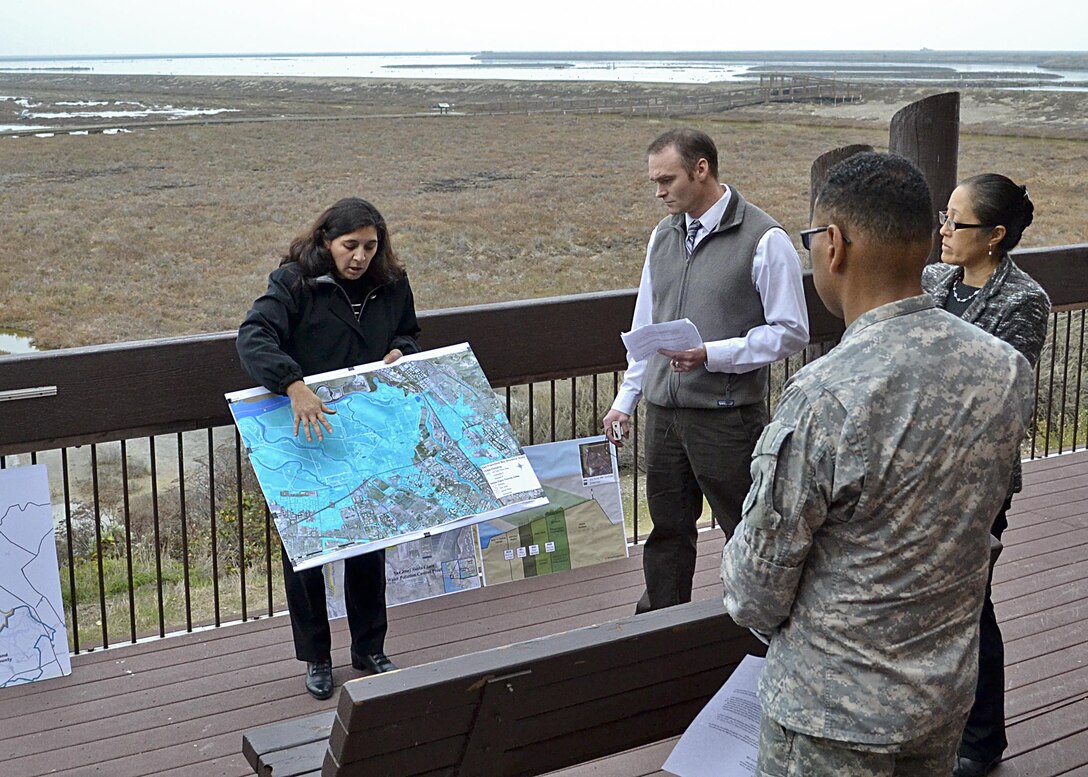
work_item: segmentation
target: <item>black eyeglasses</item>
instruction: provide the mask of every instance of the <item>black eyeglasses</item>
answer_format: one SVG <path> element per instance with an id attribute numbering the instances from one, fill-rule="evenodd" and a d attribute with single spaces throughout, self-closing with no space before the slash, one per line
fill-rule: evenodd
<path id="1" fill-rule="evenodd" d="M 960 229 L 989 228 L 991 225 L 972 223 L 966 223 L 958 222 L 949 216 L 948 211 L 938 211 L 938 219 L 941 226 L 948 224 L 953 232 Z"/>
<path id="2" fill-rule="evenodd" d="M 828 230 L 830 225 L 816 227 L 803 230 L 799 233 L 802 245 L 805 250 L 811 250 L 811 238 L 816 234 L 824 232 Z M 851 244 L 851 240 L 842 234 L 843 243 Z"/>

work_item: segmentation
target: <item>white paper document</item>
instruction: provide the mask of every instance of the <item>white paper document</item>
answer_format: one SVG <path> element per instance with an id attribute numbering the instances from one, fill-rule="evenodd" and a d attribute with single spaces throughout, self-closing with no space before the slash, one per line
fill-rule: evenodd
<path id="1" fill-rule="evenodd" d="M 686 318 L 639 327 L 627 333 L 621 333 L 621 338 L 631 358 L 635 361 L 642 361 L 658 353 L 660 349 L 675 351 L 683 351 L 701 346 L 704 342 L 694 323 Z"/>
<path id="2" fill-rule="evenodd" d="M 51 508 L 47 469 L 44 464 L 0 469 L 0 698 L 4 689 L 71 674 L 71 668 Z"/>
<path id="3" fill-rule="evenodd" d="M 664 770 L 679 777 L 753 777 L 756 773 L 761 709 L 757 694 L 758 681 L 765 659 L 747 655 L 683 734 L 663 766 Z"/>
<path id="4" fill-rule="evenodd" d="M 541 485 L 526 456 L 522 454 L 514 457 L 481 465 L 480 469 L 489 485 L 497 496 L 506 497 L 526 491 L 537 491 L 541 489 Z"/>

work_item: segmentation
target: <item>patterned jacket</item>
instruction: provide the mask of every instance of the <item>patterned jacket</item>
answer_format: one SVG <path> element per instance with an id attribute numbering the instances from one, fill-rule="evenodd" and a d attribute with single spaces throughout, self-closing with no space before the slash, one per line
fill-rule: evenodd
<path id="1" fill-rule="evenodd" d="M 998 265 L 982 289 L 963 313 L 963 319 L 1010 344 L 1026 357 L 1033 367 L 1037 364 L 1044 346 L 1051 305 L 1048 295 L 1038 283 L 1006 256 Z M 938 307 L 943 307 L 956 283 L 963 280 L 963 268 L 938 262 L 928 265 L 923 269 L 922 286 L 935 300 Z M 1007 493 L 1008 497 L 1022 490 L 1022 471 L 1019 450 L 1016 455 L 1011 481 Z"/>
<path id="2" fill-rule="evenodd" d="M 759 691 L 764 713 L 787 728 L 813 736 L 859 744 L 888 745 L 917 738 L 967 712 L 973 701 L 977 670 L 978 624 L 988 569 L 990 524 L 1004 497 L 1014 455 L 1030 416 L 1031 367 L 1013 348 L 937 307 L 927 294 L 877 307 L 852 322 L 836 349 L 800 370 L 787 386 L 773 418 L 757 444 L 752 466 L 753 482 L 738 530 L 724 548 L 721 571 L 725 606 L 737 623 L 772 635 Z"/>

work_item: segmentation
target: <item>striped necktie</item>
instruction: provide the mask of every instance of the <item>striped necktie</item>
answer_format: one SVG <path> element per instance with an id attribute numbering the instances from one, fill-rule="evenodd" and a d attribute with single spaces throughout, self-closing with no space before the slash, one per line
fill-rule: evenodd
<path id="1" fill-rule="evenodd" d="M 698 219 L 693 219 L 689 224 L 687 229 L 686 246 L 686 255 L 689 260 L 693 253 L 696 244 L 696 240 L 702 226 Z"/>

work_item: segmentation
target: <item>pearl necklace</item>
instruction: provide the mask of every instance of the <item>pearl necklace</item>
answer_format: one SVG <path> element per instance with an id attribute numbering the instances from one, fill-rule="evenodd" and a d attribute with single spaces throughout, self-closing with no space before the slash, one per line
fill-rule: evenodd
<path id="1" fill-rule="evenodd" d="M 978 295 L 981 290 L 981 287 L 977 288 L 971 293 L 962 298 L 958 295 L 956 288 L 958 284 L 954 284 L 951 289 L 954 299 L 961 304 L 967 303 L 974 299 Z"/>

